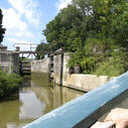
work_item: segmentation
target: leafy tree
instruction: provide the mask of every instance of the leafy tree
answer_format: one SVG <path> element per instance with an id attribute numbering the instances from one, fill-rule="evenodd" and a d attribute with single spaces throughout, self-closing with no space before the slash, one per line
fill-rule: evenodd
<path id="1" fill-rule="evenodd" d="M 79 34 L 80 30 L 79 26 L 81 25 L 81 21 L 82 19 L 80 11 L 74 6 L 73 5 L 69 5 L 71 6 L 67 6 L 69 7 L 62 10 L 61 11 L 55 18 L 55 19 L 48 24 L 46 30 L 44 30 L 44 35 L 45 35 L 48 42 L 51 46 L 52 50 L 54 51 L 60 48 L 64 48 L 65 51 L 74 51 L 73 47 L 74 47 L 72 42 L 78 38 L 81 39 L 81 38 Z"/>
<path id="2" fill-rule="evenodd" d="M 37 57 L 35 58 L 39 59 L 43 59 L 46 54 L 50 54 L 51 53 L 51 49 L 49 44 L 45 43 L 41 43 L 41 45 L 40 43 L 36 49 L 37 55 Z"/>
<path id="3" fill-rule="evenodd" d="M 84 73 L 90 73 L 108 75 L 112 76 L 113 75 L 118 75 L 128 70 L 128 65 L 126 59 L 122 59 L 128 57 L 128 4 L 127 0 L 72 0 L 72 4 L 60 11 L 60 12 L 55 18 L 55 19 L 48 23 L 46 29 L 43 31 L 48 43 L 48 51 L 54 51 L 60 48 L 64 48 L 65 51 L 73 52 L 72 56 L 69 62 L 68 67 L 72 67 L 79 63 Z M 41 49 L 45 51 L 44 45 Z M 109 70 L 114 71 L 109 74 Z M 43 51 L 41 54 L 44 55 Z M 108 69 L 105 68 L 108 67 Z"/>
<path id="4" fill-rule="evenodd" d="M 2 18 L 3 20 L 2 10 L 0 8 L 0 44 L 3 40 L 4 36 L 3 35 L 5 34 L 5 30 L 2 25 Z"/>

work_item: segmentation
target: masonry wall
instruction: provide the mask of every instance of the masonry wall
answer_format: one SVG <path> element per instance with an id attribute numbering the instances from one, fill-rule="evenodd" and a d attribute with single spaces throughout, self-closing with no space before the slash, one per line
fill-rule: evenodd
<path id="1" fill-rule="evenodd" d="M 18 73 L 19 73 L 19 53 L 16 52 L 12 54 L 12 60 L 13 68 L 13 72 Z"/>
<path id="2" fill-rule="evenodd" d="M 64 56 L 63 71 L 63 86 L 64 86 L 68 87 L 73 88 L 84 91 L 89 91 L 94 89 L 100 86 L 101 86 L 113 78 L 109 78 L 108 76 L 99 76 L 87 74 L 69 74 L 69 70 L 67 66 L 68 61 L 70 57 L 68 53 L 65 53 Z M 54 81 L 58 84 L 60 84 L 60 73 L 61 63 L 60 65 L 61 61 L 61 55 L 58 55 L 54 57 L 55 59 L 53 60 L 55 61 L 54 64 L 55 62 L 54 70 L 55 68 L 54 73 Z"/>
<path id="3" fill-rule="evenodd" d="M 56 55 L 58 56 L 54 56 L 54 62 L 53 60 L 54 66 L 54 82 L 60 84 L 60 77 L 61 73 L 60 75 L 61 71 L 61 55 Z"/>
<path id="4" fill-rule="evenodd" d="M 0 52 L 0 67 L 2 70 L 2 71 L 10 73 L 14 72 L 17 73 L 19 72 L 19 54 L 17 53 L 15 53 L 7 51 L 5 52 Z"/>
<path id="5" fill-rule="evenodd" d="M 68 69 L 67 65 L 69 58 L 70 58 L 68 53 L 65 53 L 64 55 L 63 72 L 63 76 L 62 80 L 63 86 L 64 86 L 80 90 L 85 91 L 89 91 L 98 87 L 104 84 L 111 79 L 113 79 L 106 76 L 100 76 L 85 74 L 74 74 L 70 75 L 69 73 L 69 69 Z M 48 69 L 50 60 L 51 59 L 47 58 L 46 59 L 34 61 L 31 64 L 31 68 L 32 72 L 37 72 L 48 73 L 49 70 Z M 53 68 L 54 73 L 53 74 L 54 78 L 54 82 L 58 84 L 59 86 L 61 82 L 60 83 L 61 67 L 61 55 L 57 55 L 55 56 L 54 57 L 53 61 L 54 65 Z"/>
<path id="6" fill-rule="evenodd" d="M 31 72 L 35 72 L 35 73 L 39 72 L 40 73 L 48 73 L 49 71 L 49 65 L 50 59 L 48 58 L 46 58 L 42 60 L 35 60 L 31 62 Z"/>
<path id="7" fill-rule="evenodd" d="M 63 81 L 64 86 L 72 88 L 75 88 L 79 90 L 85 91 L 89 91 L 94 89 L 103 85 L 108 81 L 112 79 L 113 78 L 110 78 L 106 76 L 100 76 L 84 74 L 71 74 L 73 75 L 68 75 L 67 79 Z"/>

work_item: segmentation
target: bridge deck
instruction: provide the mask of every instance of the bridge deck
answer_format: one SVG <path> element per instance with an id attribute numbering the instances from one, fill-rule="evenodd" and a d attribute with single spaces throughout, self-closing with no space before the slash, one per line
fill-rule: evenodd
<path id="1" fill-rule="evenodd" d="M 36 54 L 36 52 L 34 51 L 19 51 L 20 54 Z"/>

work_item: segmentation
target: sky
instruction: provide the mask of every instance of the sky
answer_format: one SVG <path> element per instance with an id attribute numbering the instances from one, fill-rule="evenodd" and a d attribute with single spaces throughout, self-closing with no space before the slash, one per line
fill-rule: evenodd
<path id="1" fill-rule="evenodd" d="M 66 7 L 67 7 L 67 5 L 71 3 L 71 0 L 0 0 L 0 8 L 2 9 L 3 15 L 3 25 L 5 29 L 6 27 L 6 32 L 2 44 L 8 46 L 8 50 L 9 48 L 10 50 L 15 48 L 15 46 L 22 46 L 21 50 L 28 50 L 29 48 L 27 44 L 37 44 L 32 46 L 35 47 L 38 43 L 39 45 L 42 41 L 46 42 L 46 40 L 44 36 L 42 31 L 46 28 L 46 24 L 47 24 L 52 20 L 53 20 L 60 10 Z M 22 42 L 25 45 L 21 45 Z"/>

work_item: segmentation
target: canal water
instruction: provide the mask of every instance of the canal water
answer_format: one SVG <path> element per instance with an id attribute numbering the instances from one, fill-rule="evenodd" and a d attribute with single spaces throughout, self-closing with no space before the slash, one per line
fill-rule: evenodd
<path id="1" fill-rule="evenodd" d="M 25 125 L 40 117 L 49 112 L 71 100 L 84 94 L 84 93 L 78 91 L 63 87 L 64 88 L 48 83 L 46 75 L 42 74 L 32 74 L 31 77 L 29 77 L 25 78 L 23 86 L 20 90 L 19 93 L 19 97 L 17 100 L 0 102 L 0 128 L 21 128 Z"/>

